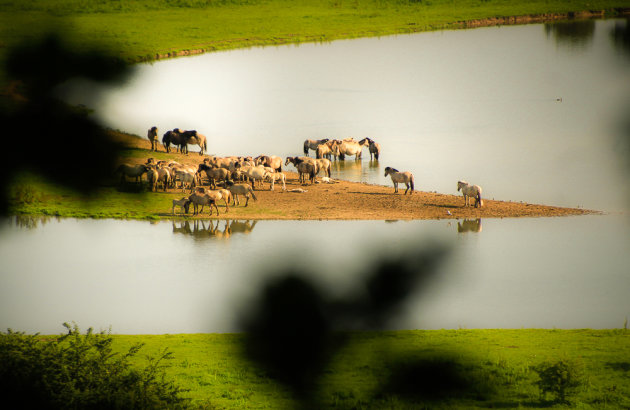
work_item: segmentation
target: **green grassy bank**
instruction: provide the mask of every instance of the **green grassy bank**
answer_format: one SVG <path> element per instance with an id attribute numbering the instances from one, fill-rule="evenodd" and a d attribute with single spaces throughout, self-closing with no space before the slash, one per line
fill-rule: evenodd
<path id="1" fill-rule="evenodd" d="M 630 333 L 626 330 L 417 330 L 386 332 L 353 333 L 349 344 L 325 372 L 319 387 L 319 399 L 326 408 L 448 408 L 526 407 L 628 408 L 630 401 Z M 147 343 L 140 351 L 153 356 L 166 347 L 174 356 L 167 373 L 179 386 L 189 390 L 185 395 L 197 406 L 224 408 L 284 408 L 293 403 L 290 394 L 260 370 L 255 369 L 240 356 L 241 334 L 179 334 L 175 335 L 114 335 L 114 347 L 123 350 L 138 342 Z M 453 366 L 463 381 L 471 385 L 467 388 L 455 389 L 428 400 L 415 393 L 423 388 L 421 375 L 412 373 L 407 380 L 412 387 L 397 383 L 400 389 L 385 389 L 394 373 L 406 368 L 429 363 Z M 563 404 L 554 400 L 553 395 L 539 396 L 538 373 L 532 368 L 545 363 L 553 363 L 561 359 L 574 363 L 581 373 L 581 383 Z M 432 372 L 432 377 L 441 377 L 438 373 Z"/>
<path id="2" fill-rule="evenodd" d="M 178 206 L 172 214 L 172 201 L 190 195 L 190 190 L 184 192 L 180 189 L 165 192 L 161 190 L 151 192 L 145 175 L 141 184 L 137 184 L 128 177 L 125 183 L 120 184 L 120 176 L 113 172 L 110 178 L 100 182 L 95 191 L 88 195 L 54 184 L 43 175 L 25 172 L 17 175 L 8 188 L 9 214 L 22 218 L 21 223 L 28 223 L 27 218 L 54 217 L 76 218 L 157 220 L 166 219 L 191 219 L 192 213 L 183 216 Z M 143 163 L 150 157 L 160 160 L 186 161 L 186 156 L 176 153 L 152 152 L 147 149 L 128 147 L 119 152 L 121 159 L 141 159 Z M 230 207 L 229 216 L 235 219 L 248 219 L 260 214 L 272 214 L 283 217 L 282 211 L 273 210 L 261 204 L 254 207 Z M 112 138 L 134 139 L 139 137 L 118 132 L 110 131 Z M 222 216 L 225 210 L 225 204 L 221 201 L 217 204 Z M 209 215 L 206 209 L 203 215 Z"/>
<path id="3" fill-rule="evenodd" d="M 329 41 L 334 39 L 382 35 L 464 27 L 462 22 L 497 17 L 555 14 L 584 11 L 606 11 L 608 15 L 615 15 L 615 9 L 629 7 L 626 0 L 559 1 L 555 0 L 537 0 L 525 2 L 515 2 L 503 0 L 103 0 L 99 1 L 79 0 L 0 0 L 0 43 L 3 50 L 25 38 L 36 36 L 52 27 L 68 34 L 77 50 L 91 45 L 91 40 L 110 45 L 124 58 L 134 62 L 154 59 L 176 54 L 185 50 L 210 51 L 261 45 L 282 44 L 309 41 Z"/>

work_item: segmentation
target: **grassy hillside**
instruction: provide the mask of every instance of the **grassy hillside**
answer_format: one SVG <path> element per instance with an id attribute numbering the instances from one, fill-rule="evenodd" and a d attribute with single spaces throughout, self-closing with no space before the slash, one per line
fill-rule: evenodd
<path id="1" fill-rule="evenodd" d="M 334 39 L 431 30 L 461 26 L 460 22 L 500 16 L 514 16 L 592 10 L 610 10 L 628 5 L 625 0 L 559 1 L 536 0 L 529 2 L 514 2 L 501 0 L 172 0 L 0 0 L 0 44 L 5 47 L 53 28 L 67 33 L 75 42 L 76 49 L 89 46 L 92 40 L 110 45 L 124 58 L 131 61 L 149 60 L 186 50 L 200 50 L 209 51 L 261 45 L 310 41 L 329 41 Z"/>
<path id="2" fill-rule="evenodd" d="M 327 370 L 319 388 L 319 399 L 325 408 L 451 408 L 523 407 L 628 408 L 630 404 L 630 333 L 626 330 L 459 330 L 372 332 L 352 334 L 350 343 Z M 222 408 L 285 408 L 293 403 L 287 390 L 276 384 L 263 372 L 254 368 L 240 357 L 240 344 L 243 336 L 236 334 L 180 334 L 182 335 L 114 336 L 116 346 L 122 350 L 137 342 L 146 342 L 142 352 L 153 356 L 166 347 L 175 355 L 167 374 L 189 392 L 185 395 L 192 399 L 194 405 Z M 581 385 L 561 403 L 551 394 L 541 397 L 537 383 L 539 377 L 534 367 L 543 363 L 553 363 L 561 359 L 574 364 L 581 375 Z M 439 392 L 432 384 L 445 375 L 432 367 L 455 369 L 459 386 Z M 405 380 L 391 380 L 395 373 L 407 375 Z M 434 389 L 433 399 L 427 399 L 427 390 L 430 386 Z M 420 369 L 432 369 L 428 380 Z M 393 383 L 396 387 L 389 389 L 387 383 Z"/>

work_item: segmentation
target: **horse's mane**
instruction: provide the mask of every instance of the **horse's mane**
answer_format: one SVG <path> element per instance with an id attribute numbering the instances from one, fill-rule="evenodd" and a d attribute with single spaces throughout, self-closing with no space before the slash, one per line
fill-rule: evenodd
<path id="1" fill-rule="evenodd" d="M 387 167 L 393 172 L 400 172 L 396 169 L 391 167 Z"/>

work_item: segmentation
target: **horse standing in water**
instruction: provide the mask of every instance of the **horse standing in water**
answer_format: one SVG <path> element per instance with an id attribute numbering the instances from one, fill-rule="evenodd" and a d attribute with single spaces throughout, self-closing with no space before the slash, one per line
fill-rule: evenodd
<path id="1" fill-rule="evenodd" d="M 368 148 L 370 153 L 370 157 L 371 161 L 373 159 L 378 161 L 380 156 L 381 148 L 380 144 L 374 141 L 369 138 L 367 138 L 367 140 L 369 144 Z"/>
<path id="2" fill-rule="evenodd" d="M 458 181 L 457 186 L 457 190 L 459 191 L 461 190 L 465 200 L 464 207 L 470 205 L 470 199 L 471 197 L 475 199 L 475 208 L 483 206 L 483 202 L 481 197 L 482 189 L 479 185 L 472 185 L 464 181 Z"/>
<path id="3" fill-rule="evenodd" d="M 404 194 L 407 194 L 408 191 L 411 190 L 410 195 L 414 193 L 414 178 L 412 173 L 407 171 L 408 172 L 401 172 L 395 169 L 390 167 L 386 167 L 384 176 L 386 177 L 390 174 L 395 189 L 394 193 L 398 193 L 398 183 L 404 183 L 407 188 Z"/>
<path id="4" fill-rule="evenodd" d="M 348 139 L 343 140 L 337 147 L 335 151 L 338 151 L 339 159 L 344 160 L 346 155 L 350 156 L 354 155 L 356 160 L 360 160 L 362 156 L 362 146 L 369 146 L 368 138 L 365 138 L 359 141 L 351 141 Z"/>
<path id="5" fill-rule="evenodd" d="M 317 150 L 318 146 L 325 143 L 329 141 L 328 137 L 323 139 L 315 140 L 313 140 L 309 139 L 305 140 L 303 146 L 303 150 L 305 155 L 308 156 L 309 152 L 309 148 L 311 150 Z"/>

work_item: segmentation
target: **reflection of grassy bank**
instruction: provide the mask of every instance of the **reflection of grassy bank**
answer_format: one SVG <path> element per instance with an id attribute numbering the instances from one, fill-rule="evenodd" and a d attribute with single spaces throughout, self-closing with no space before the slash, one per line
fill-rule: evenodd
<path id="1" fill-rule="evenodd" d="M 37 0 L 28 2 L 0 1 L 0 44 L 9 45 L 24 36 L 31 36 L 45 28 L 44 22 L 70 31 L 76 41 L 75 47 L 82 48 L 91 39 L 105 42 L 119 48 L 122 55 L 132 61 L 150 60 L 185 50 L 208 51 L 260 45 L 295 43 L 307 41 L 327 41 L 335 39 L 403 33 L 460 27 L 459 22 L 503 16 L 520 16 L 588 10 L 610 10 L 628 5 L 625 0 L 507 2 L 500 0 L 413 1 L 409 0 L 266 0 L 201 1 L 197 0 L 165 1 L 146 0 L 130 1 Z"/>
<path id="2" fill-rule="evenodd" d="M 329 407 L 350 408 L 403 408 L 417 406 L 458 408 L 495 407 L 546 407 L 552 405 L 552 396 L 541 400 L 536 382 L 538 374 L 530 367 L 564 358 L 583 366 L 587 383 L 569 398 L 574 406 L 624 408 L 630 406 L 630 386 L 627 382 L 630 352 L 630 332 L 622 330 L 522 330 L 453 330 L 359 333 L 352 336 L 353 342 L 345 349 L 327 372 L 320 389 L 325 404 Z M 281 408 L 291 404 L 287 392 L 272 383 L 268 376 L 250 366 L 238 357 L 241 334 L 188 334 L 187 335 L 115 336 L 115 343 L 121 350 L 137 342 L 147 343 L 143 351 L 150 355 L 166 347 L 173 353 L 175 359 L 167 373 L 182 387 L 189 389 L 188 396 L 197 404 L 209 402 L 219 408 Z M 403 361 L 407 364 L 426 363 L 440 360 L 450 362 L 466 382 L 473 383 L 470 388 L 450 393 L 436 402 L 423 401 L 416 392 L 427 386 L 405 386 L 383 393 L 382 389 L 393 369 Z M 406 387 L 417 389 L 415 394 Z"/>

